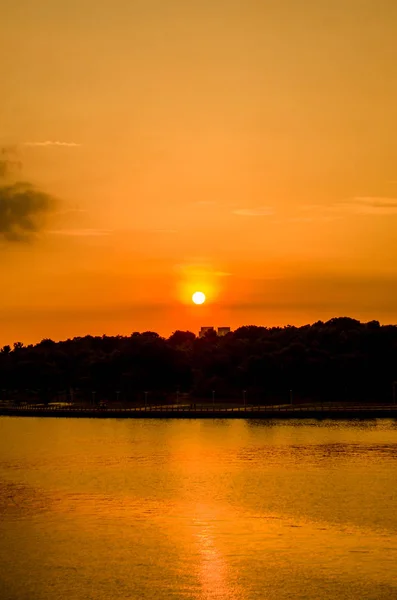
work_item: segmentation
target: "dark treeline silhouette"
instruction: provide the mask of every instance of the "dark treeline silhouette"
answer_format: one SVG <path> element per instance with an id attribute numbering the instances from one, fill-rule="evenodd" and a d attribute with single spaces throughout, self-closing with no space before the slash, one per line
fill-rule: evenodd
<path id="1" fill-rule="evenodd" d="M 130 336 L 80 337 L 57 343 L 46 338 L 38 344 L 26 346 L 16 342 L 13 348 L 5 345 L 0 352 L 0 391 L 2 399 L 35 402 L 60 400 L 140 402 L 172 402 L 188 393 L 194 398 L 211 399 L 213 390 L 217 400 L 241 401 L 244 389 L 248 404 L 289 402 L 292 389 L 294 402 L 319 401 L 390 402 L 393 396 L 393 382 L 397 380 L 397 326 L 382 326 L 376 321 L 365 323 L 345 317 L 299 327 L 272 327 L 244 326 L 220 338 L 212 331 L 201 339 L 190 332 L 176 331 L 166 340 L 154 332 L 134 333 Z"/>

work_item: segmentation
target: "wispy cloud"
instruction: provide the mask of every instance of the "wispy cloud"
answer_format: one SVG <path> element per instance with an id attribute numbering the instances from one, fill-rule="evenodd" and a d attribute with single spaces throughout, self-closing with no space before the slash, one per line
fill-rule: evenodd
<path id="1" fill-rule="evenodd" d="M 88 210 L 86 209 L 74 208 L 67 208 L 65 209 L 59 210 L 55 213 L 53 214 L 60 215 L 79 214 L 84 214 L 88 213 Z"/>
<path id="2" fill-rule="evenodd" d="M 248 208 L 236 209 L 232 211 L 234 215 L 251 217 L 258 216 L 270 216 L 274 214 L 274 207 L 265 206 L 264 207 Z"/>
<path id="3" fill-rule="evenodd" d="M 195 205 L 198 206 L 209 206 L 217 204 L 217 202 L 212 200 L 202 200 L 198 201 L 192 203 Z"/>
<path id="4" fill-rule="evenodd" d="M 98 229 L 62 229 L 60 230 L 49 230 L 45 233 L 52 235 L 72 237 L 94 237 L 109 236 L 114 232 L 112 230 Z"/>
<path id="5" fill-rule="evenodd" d="M 228 277 L 232 275 L 232 273 L 228 272 L 220 271 L 216 271 L 214 274 L 215 276 L 220 277 Z"/>
<path id="6" fill-rule="evenodd" d="M 342 204 L 347 208 L 350 207 L 355 212 L 359 214 L 380 214 L 384 215 L 397 214 L 397 198 L 383 197 L 354 197 L 350 203 L 346 203 Z"/>
<path id="7" fill-rule="evenodd" d="M 329 222 L 337 220 L 341 218 L 341 215 L 323 214 L 316 214 L 312 216 L 301 216 L 291 217 L 287 219 L 288 222 L 295 223 L 304 223 L 325 222 Z M 281 218 L 278 222 L 279 223 L 285 222 Z"/>
<path id="8" fill-rule="evenodd" d="M 348 215 L 372 215 L 376 216 L 391 215 L 397 214 L 397 198 L 370 196 L 360 196 L 326 205 L 304 205 L 299 208 L 305 212 L 305 216 L 297 216 L 294 220 L 306 221 L 330 220 Z"/>
<path id="9" fill-rule="evenodd" d="M 28 142 L 24 142 L 23 144 L 24 146 L 33 147 L 49 147 L 53 146 L 58 147 L 80 147 L 81 145 L 80 143 L 72 142 L 59 141 L 55 140 L 56 141 L 50 140 L 45 140 L 47 141 Z"/>
<path id="10" fill-rule="evenodd" d="M 180 272 L 189 278 L 196 278 L 200 279 L 203 278 L 207 281 L 216 278 L 231 277 L 232 273 L 220 270 L 216 270 L 212 264 L 210 259 L 206 257 L 197 257 L 189 257 L 184 263 L 179 263 L 174 265 L 174 269 Z"/>

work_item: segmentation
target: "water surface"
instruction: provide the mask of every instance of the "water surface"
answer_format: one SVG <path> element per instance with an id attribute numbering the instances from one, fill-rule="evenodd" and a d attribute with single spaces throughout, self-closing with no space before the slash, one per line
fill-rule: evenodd
<path id="1" fill-rule="evenodd" d="M 391 600 L 397 598 L 397 422 L 384 420 L 339 422 L 327 421 L 152 420 L 0 418 L 0 600 L 117 600 L 121 599 L 318 600 Z"/>

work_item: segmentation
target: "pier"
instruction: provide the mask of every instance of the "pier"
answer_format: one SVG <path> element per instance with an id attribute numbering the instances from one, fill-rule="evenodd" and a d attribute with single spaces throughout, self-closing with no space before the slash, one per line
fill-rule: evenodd
<path id="1" fill-rule="evenodd" d="M 397 405 L 353 405 L 349 404 L 311 405 L 232 406 L 219 406 L 207 404 L 197 404 L 195 405 L 175 405 L 137 406 L 121 408 L 103 407 L 87 407 L 71 406 L 67 407 L 47 406 L 0 406 L 0 416 L 41 417 L 86 418 L 114 418 L 123 419 L 127 418 L 140 419 L 148 418 L 163 419 L 201 419 L 205 418 L 230 419 L 354 419 L 397 418 Z"/>

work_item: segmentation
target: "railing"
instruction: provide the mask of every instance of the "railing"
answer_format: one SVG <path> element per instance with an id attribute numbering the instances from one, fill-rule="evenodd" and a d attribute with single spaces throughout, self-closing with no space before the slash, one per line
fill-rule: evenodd
<path id="1" fill-rule="evenodd" d="M 158 405 L 136 406 L 119 408 L 115 407 L 81 406 L 38 406 L 33 404 L 0 406 L 0 414 L 15 413 L 15 412 L 37 414 L 76 414 L 105 415 L 119 414 L 123 415 L 132 414 L 137 416 L 149 413 L 154 415 L 185 414 L 192 415 L 213 414 L 226 416 L 230 414 L 247 415 L 251 414 L 267 416 L 275 416 L 279 414 L 300 414 L 309 413 L 313 414 L 340 413 L 381 413 L 386 411 L 397 414 L 397 406 L 393 404 L 378 404 L 374 405 L 358 404 L 339 404 L 335 403 L 327 404 L 305 405 L 301 404 L 291 405 L 287 404 L 281 405 L 271 405 L 219 406 L 210 404 L 178 405 Z"/>

